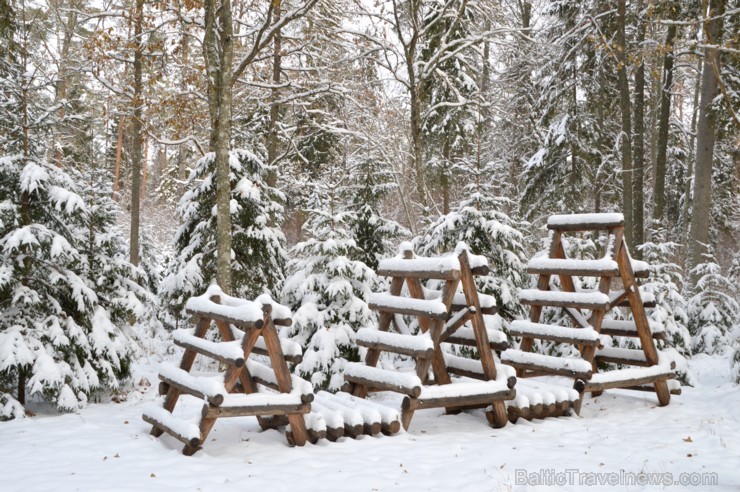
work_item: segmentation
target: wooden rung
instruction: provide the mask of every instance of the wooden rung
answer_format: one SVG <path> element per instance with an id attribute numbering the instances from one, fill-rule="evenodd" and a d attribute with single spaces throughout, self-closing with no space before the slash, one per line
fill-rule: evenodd
<path id="1" fill-rule="evenodd" d="M 189 330 L 176 330 L 173 334 L 173 340 L 174 344 L 187 350 L 191 350 L 200 354 L 221 362 L 238 368 L 244 366 L 243 352 L 240 341 L 230 342 L 214 342 L 198 337 L 193 336 Z"/>
<path id="2" fill-rule="evenodd" d="M 609 259 L 588 260 L 566 259 L 561 259 L 537 257 L 529 261 L 527 268 L 528 273 L 535 274 L 566 275 L 608 277 L 615 277 L 619 275 L 619 268 L 616 261 Z"/>
<path id="3" fill-rule="evenodd" d="M 186 313 L 197 319 L 209 319 L 226 322 L 243 330 L 245 329 L 254 328 L 261 329 L 264 323 L 263 320 L 250 321 L 246 321 L 218 313 L 214 312 L 207 312 L 195 311 L 190 309 L 186 309 Z"/>
<path id="4" fill-rule="evenodd" d="M 305 414 L 310 412 L 311 406 L 309 403 L 300 403 L 298 404 L 279 404 L 271 405 L 267 404 L 243 405 L 241 406 L 237 405 L 223 406 L 217 407 L 204 404 L 203 413 L 203 418 L 219 418 L 249 416 L 259 416 L 263 415 L 268 416 L 299 414 Z"/>
<path id="5" fill-rule="evenodd" d="M 520 291 L 519 298 L 520 302 L 525 305 L 548 306 L 568 308 L 589 309 L 593 310 L 598 309 L 606 309 L 609 305 L 609 297 L 605 294 L 597 292 L 573 292 L 549 291 L 534 289 L 525 289 Z"/>
<path id="6" fill-rule="evenodd" d="M 635 386 L 631 386 L 620 388 L 622 389 L 638 391 L 647 392 L 656 392 L 654 385 L 639 385 Z M 681 395 L 682 391 L 680 386 L 678 387 L 670 388 L 669 391 L 671 395 Z"/>
<path id="7" fill-rule="evenodd" d="M 498 313 L 497 307 L 493 306 L 494 307 L 485 307 L 481 306 L 481 314 L 486 315 L 494 315 Z M 468 306 L 464 304 L 458 304 L 452 303 L 450 310 L 453 314 L 467 308 Z"/>
<path id="8" fill-rule="evenodd" d="M 516 320 L 511 323 L 509 333 L 513 336 L 522 336 L 564 343 L 592 346 L 600 346 L 599 334 L 592 328 L 572 328 L 538 323 L 522 320 Z"/>
<path id="9" fill-rule="evenodd" d="M 439 386 L 425 386 L 421 395 L 416 399 L 411 398 L 409 403 L 413 409 L 420 409 L 444 407 L 448 408 L 462 407 L 474 405 L 489 404 L 497 400 L 509 400 L 514 398 L 516 394 L 515 390 L 508 388 L 506 384 L 496 381 L 487 381 L 485 382 L 455 383 Z M 403 406 L 407 404 L 405 398 Z"/>
<path id="10" fill-rule="evenodd" d="M 437 319 L 447 320 L 449 316 L 446 306 L 440 300 L 430 300 L 409 298 L 384 294 L 373 293 L 369 295 L 369 300 L 368 304 L 370 308 L 381 312 L 385 312 Z"/>
<path id="11" fill-rule="evenodd" d="M 628 365 L 647 367 L 651 365 L 646 359 L 644 352 L 640 349 L 630 349 L 614 347 L 604 347 L 596 352 L 596 361 L 601 362 Z"/>
<path id="12" fill-rule="evenodd" d="M 584 392 L 600 391 L 615 388 L 621 388 L 645 385 L 668 379 L 672 379 L 676 376 L 674 372 L 670 367 L 658 366 L 653 366 L 645 368 L 634 368 L 622 369 L 594 374 L 590 380 L 585 382 Z"/>
<path id="13" fill-rule="evenodd" d="M 410 259 L 392 258 L 379 261 L 378 275 L 383 276 L 394 277 L 428 279 L 453 280 L 459 279 L 461 274 L 459 262 L 456 257 L 447 256 L 449 257 L 429 258 L 416 258 Z"/>
<path id="14" fill-rule="evenodd" d="M 187 372 L 168 363 L 161 363 L 160 368 L 159 378 L 166 386 L 173 386 L 183 393 L 188 394 L 200 399 L 207 399 L 212 405 L 221 405 L 227 393 L 220 378 L 195 376 Z M 159 388 L 161 393 L 163 388 Z"/>
<path id="15" fill-rule="evenodd" d="M 627 298 L 627 295 L 624 290 L 619 291 L 610 291 L 609 295 L 610 303 L 609 308 L 618 307 L 629 307 L 631 306 Z M 640 292 L 640 297 L 642 301 L 643 307 L 652 308 L 656 306 L 656 301 L 654 295 L 648 292 L 641 291 Z"/>
<path id="16" fill-rule="evenodd" d="M 299 344 L 291 340 L 280 338 L 279 339 L 284 359 L 288 362 L 295 364 L 302 362 L 302 349 Z M 260 355 L 269 356 L 264 339 L 261 335 L 257 340 L 251 352 L 252 353 Z"/>
<path id="17" fill-rule="evenodd" d="M 629 337 L 638 337 L 637 329 L 633 320 L 624 320 L 604 319 L 602 322 L 600 333 L 605 335 Z M 650 322 L 650 326 L 653 338 L 656 339 L 665 340 L 667 336 L 662 326 L 656 323 Z"/>
<path id="18" fill-rule="evenodd" d="M 439 338 L 439 342 L 444 342 L 469 320 L 471 316 L 475 314 L 476 310 L 473 306 L 465 306 L 463 309 L 453 314 L 451 318 L 446 322 Z"/>
<path id="19" fill-rule="evenodd" d="M 624 226 L 624 216 L 620 213 L 600 213 L 596 214 L 577 214 L 553 215 L 548 218 L 547 229 L 569 232 L 600 230 L 606 230 Z"/>
<path id="20" fill-rule="evenodd" d="M 385 370 L 357 363 L 350 363 L 346 366 L 344 376 L 345 380 L 355 384 L 362 385 L 379 390 L 393 391 L 411 396 L 416 397 L 421 393 L 422 386 L 421 381 L 416 374 L 410 373 L 401 373 L 394 371 Z"/>
<path id="21" fill-rule="evenodd" d="M 425 336 L 417 335 L 406 335 L 363 328 L 358 331 L 356 335 L 355 341 L 358 346 L 426 359 L 431 359 L 434 354 L 434 345 L 431 339 Z"/>
<path id="22" fill-rule="evenodd" d="M 509 349 L 502 353 L 501 358 L 502 362 L 519 369 L 533 371 L 545 374 L 567 376 L 587 380 L 591 378 L 592 374 L 591 364 L 587 361 L 580 359 L 545 355 Z"/>
<path id="23" fill-rule="evenodd" d="M 477 342 L 473 328 L 468 326 L 463 326 L 457 330 L 443 341 L 447 343 L 473 347 L 477 347 Z M 507 350 L 508 346 L 508 343 L 504 334 L 496 330 L 487 328 L 487 333 L 489 342 L 489 346 L 492 350 L 499 351 Z"/>
<path id="24" fill-rule="evenodd" d="M 142 419 L 146 422 L 155 427 L 163 431 L 172 436 L 186 445 L 197 449 L 200 445 L 200 437 L 188 437 L 184 436 L 168 426 L 145 413 L 142 415 Z"/>

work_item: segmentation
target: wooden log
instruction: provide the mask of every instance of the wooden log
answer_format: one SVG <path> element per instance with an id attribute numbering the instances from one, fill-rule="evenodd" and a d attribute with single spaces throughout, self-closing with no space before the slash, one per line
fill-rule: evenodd
<path id="1" fill-rule="evenodd" d="M 619 275 L 619 271 L 617 265 L 613 268 L 606 268 L 586 267 L 579 265 L 576 261 L 571 264 L 567 264 L 550 266 L 534 267 L 527 266 L 527 273 L 532 274 L 568 275 L 573 276 L 591 276 L 600 277 L 602 276 L 615 277 Z"/>
<path id="2" fill-rule="evenodd" d="M 381 268 L 377 271 L 379 276 L 394 277 L 402 277 L 409 278 L 426 279 L 455 280 L 460 278 L 460 272 L 458 269 L 450 268 L 442 268 L 438 270 L 434 270 L 430 269 L 426 270 L 399 270 L 387 268 Z"/>
<path id="3" fill-rule="evenodd" d="M 554 230 L 565 232 L 581 232 L 613 229 L 624 225 L 624 221 L 620 222 L 615 221 L 610 223 L 588 222 L 569 224 L 547 224 L 547 229 Z"/>
<path id="4" fill-rule="evenodd" d="M 359 377 L 352 375 L 345 374 L 345 380 L 353 383 L 353 384 L 384 391 L 391 391 L 407 395 L 414 397 L 418 397 L 421 393 L 421 386 L 416 385 L 414 386 L 407 386 L 401 385 Z"/>
<path id="5" fill-rule="evenodd" d="M 205 405 L 202 413 L 204 418 L 209 417 L 222 418 L 248 416 L 266 416 L 287 415 L 289 419 L 292 415 L 299 416 L 310 412 L 311 408 L 310 404 L 304 403 L 295 405 L 259 405 L 237 406 L 218 407 Z"/>
<path id="6" fill-rule="evenodd" d="M 505 426 L 508 421 L 508 416 L 506 408 L 504 401 L 500 400 L 496 400 L 492 402 L 490 411 L 486 412 L 486 417 L 490 424 L 495 428 L 501 428 Z"/>
<path id="7" fill-rule="evenodd" d="M 663 374 L 629 378 L 622 380 L 606 382 L 602 383 L 590 381 L 586 382 L 584 391 L 587 392 L 602 391 L 608 389 L 629 387 L 647 384 L 653 384 L 658 381 L 666 381 L 664 380 L 675 378 L 675 373 L 665 373 Z"/>
<path id="8" fill-rule="evenodd" d="M 162 382 L 169 387 L 177 388 L 180 392 L 191 395 L 199 399 L 207 399 L 207 401 L 213 405 L 218 406 L 222 404 L 224 400 L 224 394 L 206 395 L 198 390 L 179 383 L 166 377 L 159 373 L 159 377 Z M 160 386 L 160 392 L 161 390 L 161 384 Z"/>
<path id="9" fill-rule="evenodd" d="M 278 429 L 276 428 L 287 426 L 289 422 L 286 415 L 276 415 L 272 416 L 265 416 L 260 419 L 259 424 L 262 430 Z"/>
<path id="10" fill-rule="evenodd" d="M 454 334 L 445 340 L 446 344 L 447 343 L 460 345 L 473 347 L 477 347 L 477 342 L 478 341 L 459 337 Z M 489 344 L 490 350 L 493 350 L 499 352 L 507 350 L 509 346 L 507 342 L 498 343 L 489 340 Z"/>
<path id="11" fill-rule="evenodd" d="M 417 400 L 411 398 L 407 396 L 403 399 L 402 404 L 402 418 L 401 422 L 404 429 L 407 431 L 414 413 L 417 407 Z"/>
<path id="12" fill-rule="evenodd" d="M 215 352 L 213 352 L 203 347 L 200 347 L 187 342 L 174 339 L 174 344 L 185 349 L 193 351 L 228 365 L 233 366 L 238 368 L 244 366 L 244 357 L 234 358 L 225 357 Z"/>
<path id="13" fill-rule="evenodd" d="M 475 313 L 475 307 L 470 307 L 466 306 L 465 308 L 455 313 L 445 324 L 439 339 L 439 343 L 443 343 L 471 318 Z"/>
<path id="14" fill-rule="evenodd" d="M 481 314 L 486 315 L 494 315 L 498 313 L 497 307 L 492 306 L 490 307 L 481 307 Z M 469 307 L 465 304 L 459 304 L 453 303 L 450 310 L 452 313 L 456 313 Z"/>
<path id="15" fill-rule="evenodd" d="M 246 330 L 252 328 L 260 329 L 263 325 L 263 321 L 259 320 L 247 322 L 226 316 L 219 313 L 203 312 L 186 309 L 186 313 L 197 319 L 217 320 L 222 321 L 235 326 L 243 330 Z"/>
<path id="16" fill-rule="evenodd" d="M 200 444 L 200 438 L 195 438 L 189 439 L 176 432 L 172 429 L 161 422 L 145 414 L 141 417 L 144 421 L 161 430 L 160 436 L 162 432 L 165 432 L 183 443 L 192 447 L 197 448 Z"/>
<path id="17" fill-rule="evenodd" d="M 414 316 L 419 318 L 436 319 L 447 320 L 449 316 L 449 312 L 434 312 L 416 308 L 409 306 L 390 306 L 388 305 L 370 302 L 368 305 L 370 309 L 381 312 Z"/>
<path id="18" fill-rule="evenodd" d="M 302 355 L 283 355 L 285 361 L 294 364 L 299 364 L 302 360 Z M 258 347 L 252 347 L 251 353 L 259 355 L 268 356 L 270 355 L 268 350 Z"/>
<path id="19" fill-rule="evenodd" d="M 420 350 L 412 348 L 389 344 L 377 341 L 372 342 L 359 339 L 356 339 L 356 345 L 367 348 L 390 352 L 403 355 L 406 355 L 419 358 L 430 358 L 434 355 L 434 350 L 432 347 L 425 350 Z"/>
<path id="20" fill-rule="evenodd" d="M 638 391 L 647 392 L 656 392 L 654 385 L 639 385 L 635 386 L 631 386 L 620 388 L 622 389 Z M 678 388 L 674 388 L 670 389 L 670 395 L 681 395 L 682 391 L 680 387 Z"/>
<path id="21" fill-rule="evenodd" d="M 444 397 L 421 399 L 417 399 L 414 404 L 416 409 L 420 409 L 444 407 L 448 407 L 452 408 L 461 406 L 474 405 L 494 402 L 498 400 L 509 400 L 515 398 L 516 394 L 515 390 L 507 389 L 489 393 L 483 393 L 475 395 L 467 395 L 463 397 Z"/>

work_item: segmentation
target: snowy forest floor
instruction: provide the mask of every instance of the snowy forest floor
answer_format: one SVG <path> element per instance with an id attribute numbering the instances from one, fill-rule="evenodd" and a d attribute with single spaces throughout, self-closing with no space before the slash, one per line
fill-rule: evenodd
<path id="1" fill-rule="evenodd" d="M 390 437 L 341 438 L 336 444 L 325 441 L 300 448 L 289 448 L 283 435 L 274 430 L 261 432 L 254 417 L 219 419 L 203 449 L 192 458 L 181 455 L 181 444 L 167 435 L 158 440 L 147 435 L 151 427 L 141 420 L 143 402 L 155 399 L 158 361 L 146 358 L 134 366 L 134 383 L 145 377 L 155 385 L 130 390 L 126 403 L 96 403 L 77 413 L 61 415 L 42 404 L 30 405 L 36 416 L 0 424 L 0 490 L 24 490 L 259 490 L 263 491 L 292 490 L 379 490 L 553 490 L 557 487 L 517 485 L 517 470 L 524 470 L 543 481 L 562 479 L 553 474 L 577 469 L 580 473 L 670 473 L 675 481 L 684 472 L 717 473 L 717 486 L 579 486 L 579 480 L 593 480 L 595 476 L 581 475 L 560 490 L 740 490 L 740 391 L 731 383 L 727 358 L 699 356 L 690 362 L 698 382 L 695 388 L 688 387 L 665 408 L 658 408 L 654 394 L 613 390 L 584 403 L 581 416 L 523 422 L 497 430 L 488 426 L 481 410 L 446 416 L 440 409 L 417 411 L 409 431 Z M 197 400 L 177 407 L 198 412 Z"/>

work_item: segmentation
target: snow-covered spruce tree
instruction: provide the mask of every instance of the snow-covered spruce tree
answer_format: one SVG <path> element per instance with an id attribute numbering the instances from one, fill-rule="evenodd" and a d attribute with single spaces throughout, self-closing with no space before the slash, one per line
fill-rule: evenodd
<path id="1" fill-rule="evenodd" d="M 668 338 L 665 343 L 659 341 L 659 348 L 664 352 L 671 354 L 671 359 L 675 361 L 678 375 L 683 384 L 692 384 L 692 377 L 688 372 L 687 359 L 691 354 L 691 336 L 688 326 L 687 303 L 679 287 L 683 282 L 681 267 L 671 261 L 680 245 L 665 241 L 665 233 L 659 229 L 652 234 L 652 241 L 639 246 L 638 249 L 642 252 L 643 258 L 650 266 L 650 277 L 642 283 L 640 290 L 654 294 L 656 301 L 656 307 L 646 311 L 649 319 L 664 328 Z"/>
<path id="2" fill-rule="evenodd" d="M 122 379 L 128 376 L 134 345 L 121 329 L 130 316 L 140 314 L 147 291 L 139 283 L 142 273 L 127 261 L 125 244 L 120 233 L 112 225 L 116 217 L 109 195 L 99 193 L 95 185 L 84 187 L 80 194 L 74 180 L 64 171 L 43 162 L 17 157 L 0 158 L 0 265 L 0 398 L 1 418 L 16 418 L 26 399 L 26 393 L 43 395 L 61 410 L 73 410 L 80 407 L 94 390 L 118 387 Z"/>
<path id="3" fill-rule="evenodd" d="M 740 306 L 733 297 L 734 287 L 728 278 L 722 275 L 720 266 L 710 259 L 706 262 L 698 265 L 691 274 L 699 280 L 693 290 L 694 294 L 688 301 L 688 326 L 691 334 L 694 353 L 702 353 L 713 354 L 724 353 L 732 347 L 732 333 L 740 324 Z"/>
<path id="4" fill-rule="evenodd" d="M 373 325 L 377 318 L 369 308 L 366 301 L 376 281 L 376 276 L 373 270 L 364 263 L 353 259 L 359 256 L 357 245 L 351 234 L 347 221 L 349 214 L 339 209 L 334 199 L 336 190 L 324 190 L 318 184 L 309 200 L 308 219 L 304 226 L 304 231 L 309 238 L 293 247 L 291 251 L 292 260 L 289 265 L 290 277 L 286 280 L 283 292 L 283 302 L 294 311 L 291 334 L 304 348 L 303 360 L 296 368 L 301 376 L 309 378 L 316 389 L 338 390 L 343 382 L 343 369 L 348 361 L 359 361 L 359 353 L 354 341 L 354 334 L 360 328 Z"/>
<path id="5" fill-rule="evenodd" d="M 353 180 L 357 185 L 348 187 L 351 194 L 352 208 L 352 213 L 349 217 L 351 234 L 356 244 L 355 253 L 351 258 L 362 262 L 372 269 L 377 270 L 379 259 L 393 255 L 399 237 L 409 236 L 410 232 L 395 221 L 383 217 L 379 211 L 380 202 L 389 193 L 398 190 L 398 185 L 394 180 L 388 165 L 373 157 L 361 159 L 353 166 L 352 173 Z"/>
<path id="6" fill-rule="evenodd" d="M 516 228 L 526 225 L 516 222 L 502 211 L 506 205 L 505 200 L 496 197 L 489 185 L 475 183 L 466 187 L 462 194 L 466 197 L 454 211 L 435 220 L 414 240 L 415 249 L 420 256 L 438 255 L 454 251 L 458 242 L 465 242 L 473 254 L 485 256 L 488 260 L 491 271 L 489 275 L 475 278 L 479 292 L 495 296 L 499 315 L 507 321 L 521 317 L 524 313 L 517 299 L 518 291 L 527 280 L 524 262 L 526 257 L 523 236 Z"/>
<path id="7" fill-rule="evenodd" d="M 285 240 L 279 226 L 282 219 L 284 195 L 266 183 L 267 169 L 261 156 L 245 150 L 231 150 L 229 159 L 232 194 L 231 204 L 232 226 L 232 295 L 250 300 L 265 292 L 277 298 L 282 286 L 286 261 Z M 178 319 L 185 303 L 190 297 L 202 294 L 216 277 L 216 252 L 215 153 L 208 153 L 197 162 L 188 179 L 188 189 L 179 202 L 177 209 L 181 222 L 175 238 L 175 256 L 167 265 L 160 288 L 162 306 Z"/>

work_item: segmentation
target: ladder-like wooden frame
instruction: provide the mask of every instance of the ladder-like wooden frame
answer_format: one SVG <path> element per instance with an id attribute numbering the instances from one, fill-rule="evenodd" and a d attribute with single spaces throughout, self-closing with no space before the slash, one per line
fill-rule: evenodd
<path id="1" fill-rule="evenodd" d="M 444 312 L 435 313 L 381 302 L 370 302 L 370 307 L 380 312 L 378 331 L 388 332 L 397 315 L 411 315 L 416 317 L 422 334 L 429 333 L 432 343 L 432 353 L 411 353 L 388 345 L 364 344 L 368 349 L 365 360 L 366 367 L 376 367 L 382 351 L 412 355 L 416 364 L 416 375 L 424 386 L 428 382 L 429 370 L 431 365 L 435 385 L 448 385 L 452 383 L 441 346 L 445 341 L 452 341 L 457 330 L 470 321 L 472 326 L 483 372 L 482 380 L 490 382 L 498 380 L 490 343 L 477 290 L 467 250 L 462 248 L 458 256 L 459 268 L 413 269 L 388 267 L 381 263 L 378 274 L 391 278 L 389 296 L 400 297 L 405 283 L 411 299 L 428 302 L 422 284 L 423 280 L 439 280 L 444 281 L 439 299 L 444 305 Z M 445 407 L 450 411 L 491 405 L 491 410 L 487 412 L 487 418 L 494 427 L 502 427 L 509 421 L 504 401 L 515 398 L 515 377 L 507 377 L 505 386 L 494 391 L 489 390 L 474 394 L 450 396 L 426 397 L 419 387 L 404 388 L 353 375 L 345 373 L 345 379 L 349 384 L 344 388 L 359 397 L 366 397 L 370 388 L 403 392 L 407 394 L 402 407 L 402 423 L 407 430 L 415 409 Z M 460 284 L 465 298 L 465 305 L 453 305 L 453 300 Z M 404 248 L 402 253 L 405 260 L 416 260 L 411 248 Z M 477 266 L 475 274 L 484 275 L 488 273 L 488 266 Z"/>
<path id="2" fill-rule="evenodd" d="M 518 351 L 504 352 L 502 361 L 517 368 L 517 376 L 524 377 L 547 375 L 571 376 L 576 379 L 574 388 L 583 393 L 600 394 L 604 389 L 618 388 L 645 389 L 644 384 L 652 384 L 661 406 L 669 404 L 671 394 L 666 380 L 674 378 L 673 364 L 662 364 L 653 337 L 628 250 L 624 238 L 624 220 L 621 214 L 586 214 L 567 216 L 552 216 L 548 222 L 550 233 L 547 260 L 533 259 L 528 268 L 529 273 L 538 275 L 537 290 L 522 291 L 520 301 L 531 306 L 530 323 L 514 321 L 512 334 L 523 336 Z M 625 365 L 639 365 L 653 369 L 643 372 L 624 372 L 624 377 L 597 377 L 600 343 L 598 336 L 580 337 L 587 332 L 562 335 L 568 330 L 539 324 L 544 306 L 563 308 L 572 319 L 576 329 L 594 331 L 596 335 L 601 334 L 607 312 L 617 306 L 628 307 L 631 311 L 634 324 L 633 336 L 639 338 L 643 357 L 636 357 L 633 351 L 614 351 L 600 360 Z M 602 230 L 607 232 L 607 246 L 604 258 L 600 260 L 567 260 L 562 239 L 563 233 Z M 532 351 L 535 338 L 576 345 L 584 362 L 590 363 L 590 371 L 548 363 L 548 356 L 542 356 L 542 363 L 523 355 Z M 591 276 L 600 278 L 597 291 L 602 296 L 582 295 L 577 292 L 573 276 Z M 552 294 L 554 288 L 550 281 L 553 276 L 558 276 L 563 295 Z M 621 281 L 622 291 L 611 292 L 612 279 Z M 582 315 L 582 309 L 591 311 L 588 320 Z M 576 412 L 580 411 L 582 398 L 575 404 Z M 621 336 L 630 334 L 623 332 L 611 332 Z"/>
<path id="3" fill-rule="evenodd" d="M 191 308 L 186 311 L 195 318 L 196 326 L 192 337 L 176 343 L 185 348 L 179 367 L 182 372 L 190 373 L 197 355 L 202 355 L 219 361 L 228 367 L 224 375 L 223 388 L 227 394 L 241 393 L 249 395 L 258 393 L 258 383 L 271 387 L 284 395 L 294 393 L 293 383 L 276 329 L 275 324 L 290 325 L 291 319 L 273 320 L 271 304 L 254 303 L 261 308 L 262 318 L 245 319 L 232 317 L 219 307 L 222 297 L 229 298 L 213 285 L 197 304 L 198 308 Z M 152 425 L 151 435 L 159 438 L 165 431 L 184 443 L 183 454 L 190 456 L 201 448 L 217 419 L 223 417 L 256 416 L 262 428 L 273 428 L 283 423 L 286 417 L 291 427 L 289 438 L 292 445 L 303 446 L 309 438 L 303 415 L 310 412 L 313 393 L 304 392 L 289 402 L 281 401 L 274 402 L 262 401 L 252 404 L 247 399 L 241 404 L 223 406 L 227 397 L 220 392 L 209 394 L 182 379 L 176 380 L 160 375 L 160 394 L 164 395 L 163 410 L 168 413 L 145 411 L 143 419 Z M 197 435 L 187 435 L 167 423 L 172 419 L 166 414 L 171 414 L 183 393 L 205 399 Z M 235 342 L 232 326 L 245 332 L 241 340 L 241 357 L 225 357 L 222 352 L 208 348 L 210 344 L 197 341 L 204 339 L 213 322 L 217 327 L 223 343 Z M 275 379 L 256 378 L 249 372 L 247 361 L 252 352 L 269 356 Z M 264 340 L 264 349 L 254 347 L 260 337 Z"/>

